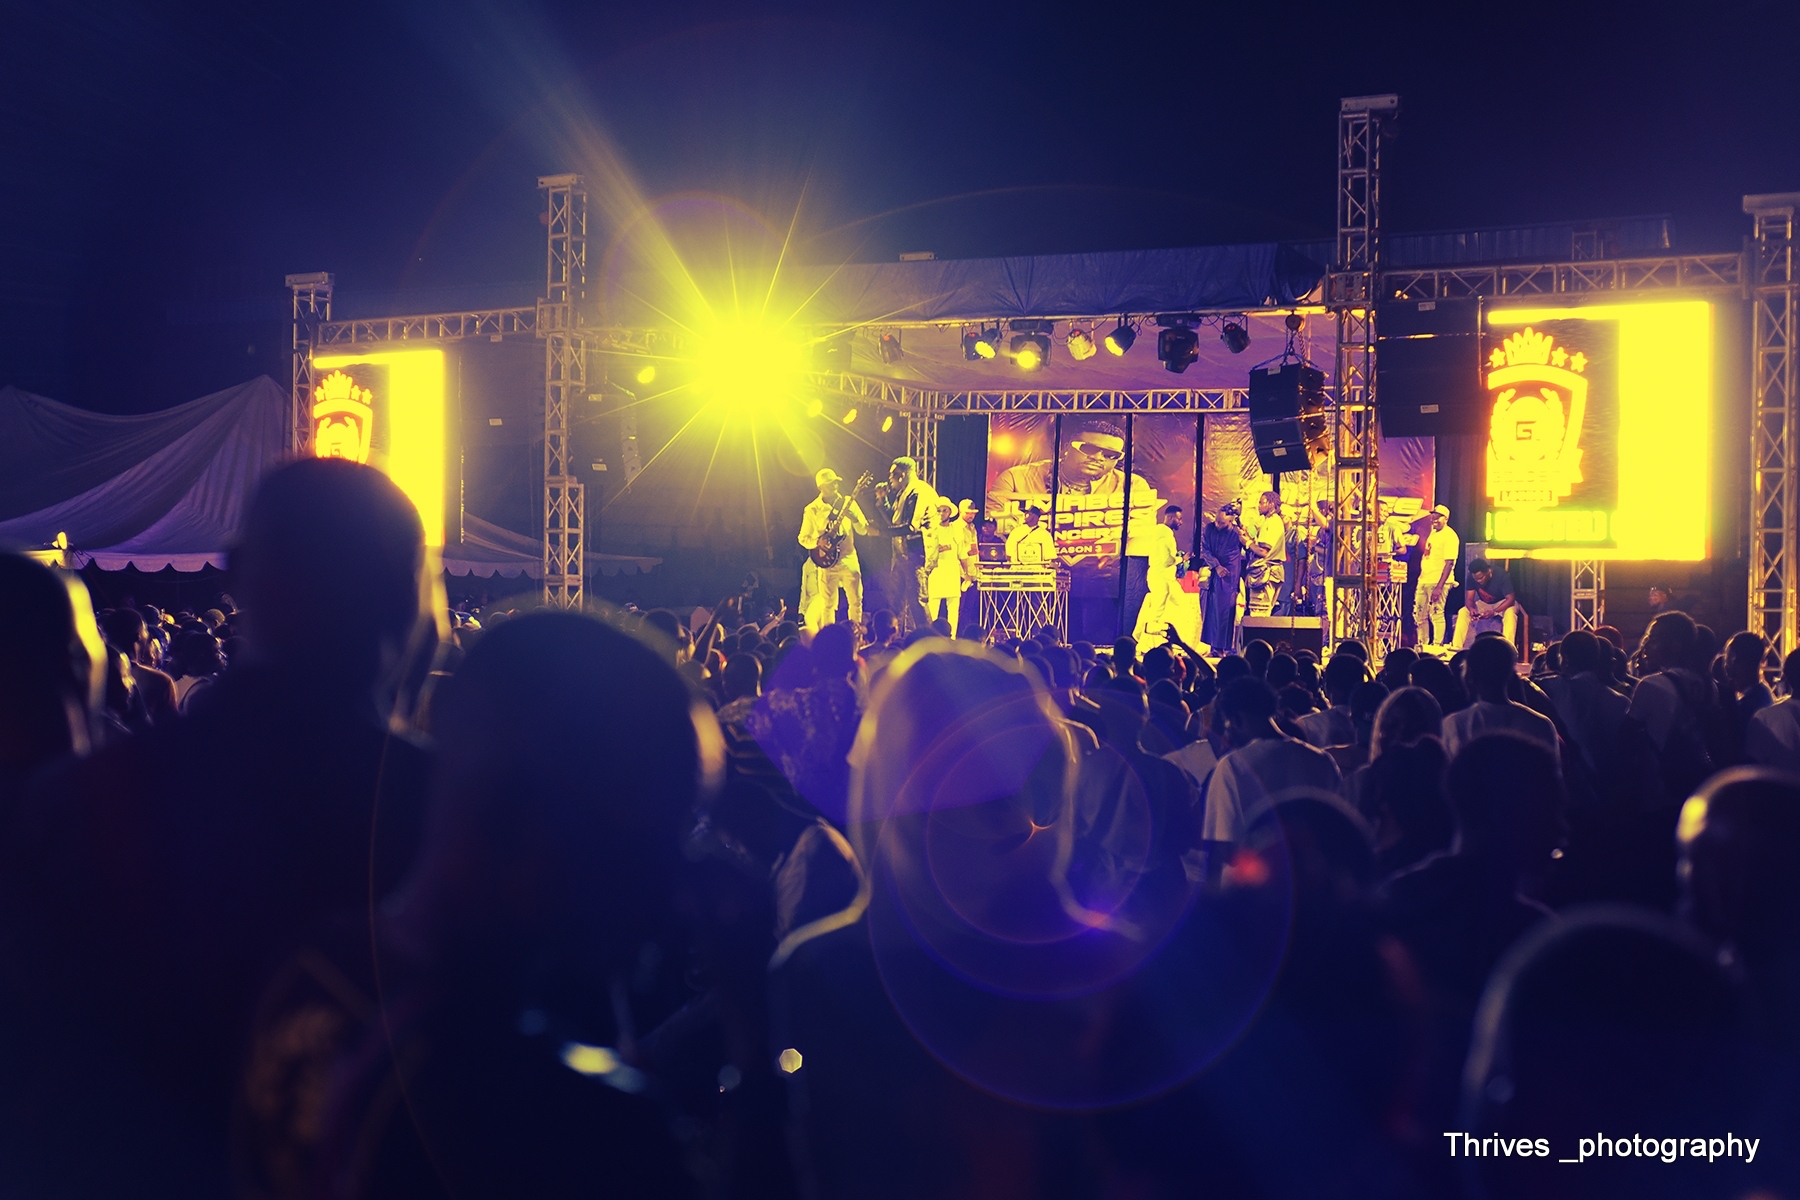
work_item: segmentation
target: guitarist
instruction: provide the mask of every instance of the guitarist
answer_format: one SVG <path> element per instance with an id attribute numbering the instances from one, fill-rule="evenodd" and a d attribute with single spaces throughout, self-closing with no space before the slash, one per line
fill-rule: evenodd
<path id="1" fill-rule="evenodd" d="M 806 505 L 798 538 L 799 544 L 810 553 L 829 547 L 833 537 L 841 538 L 841 553 L 834 565 L 817 567 L 818 585 L 801 614 L 803 625 L 809 631 L 816 632 L 834 620 L 840 588 L 848 597 L 849 619 L 855 624 L 862 620 L 862 577 L 853 534 L 870 535 L 872 528 L 853 495 L 844 495 L 842 478 L 830 468 L 823 468 L 814 475 L 819 497 Z"/>

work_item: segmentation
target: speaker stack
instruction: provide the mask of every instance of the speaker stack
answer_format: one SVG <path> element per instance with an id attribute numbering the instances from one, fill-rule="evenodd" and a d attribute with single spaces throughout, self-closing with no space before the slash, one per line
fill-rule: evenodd
<path id="1" fill-rule="evenodd" d="M 1383 437 L 1445 436 L 1479 434 L 1486 428 L 1487 418 L 1481 356 L 1481 312 L 1479 299 L 1392 301 L 1376 305 L 1376 403 Z"/>
<path id="2" fill-rule="evenodd" d="M 1329 446 L 1329 418 L 1323 388 L 1323 372 L 1302 364 L 1290 362 L 1251 371 L 1248 393 L 1248 406 L 1257 460 L 1265 473 L 1306 472 L 1314 460 L 1324 456 Z"/>

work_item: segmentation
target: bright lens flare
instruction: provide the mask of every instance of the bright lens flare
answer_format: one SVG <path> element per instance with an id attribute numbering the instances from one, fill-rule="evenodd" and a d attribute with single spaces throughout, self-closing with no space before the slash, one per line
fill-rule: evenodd
<path id="1" fill-rule="evenodd" d="M 746 321 L 722 322 L 698 335 L 695 388 L 708 401 L 730 412 L 748 415 L 771 415 L 799 395 L 806 366 L 806 348 L 800 340 L 782 327 Z"/>

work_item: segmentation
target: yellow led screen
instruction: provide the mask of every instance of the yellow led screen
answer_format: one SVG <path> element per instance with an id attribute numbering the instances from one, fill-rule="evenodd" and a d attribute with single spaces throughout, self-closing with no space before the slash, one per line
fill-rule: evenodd
<path id="1" fill-rule="evenodd" d="M 1694 561 L 1708 557 L 1711 495 L 1713 328 L 1711 305 L 1697 300 L 1559 308 L 1490 309 L 1483 375 L 1490 415 L 1484 470 L 1485 540 L 1496 556 Z"/>
<path id="2" fill-rule="evenodd" d="M 439 348 L 357 354 L 315 355 L 316 381 L 312 406 L 314 451 L 321 456 L 348 457 L 379 467 L 412 500 L 419 511 L 428 547 L 444 546 L 446 483 L 445 357 Z"/>

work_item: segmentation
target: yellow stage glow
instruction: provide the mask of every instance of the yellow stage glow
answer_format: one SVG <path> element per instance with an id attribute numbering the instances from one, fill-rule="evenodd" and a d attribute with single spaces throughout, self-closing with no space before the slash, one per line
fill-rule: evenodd
<path id="1" fill-rule="evenodd" d="M 655 365 L 646 365 L 636 372 L 635 379 L 640 384 L 650 384 L 656 379 L 657 371 Z"/>
<path id="2" fill-rule="evenodd" d="M 1565 542 L 1519 551 L 1531 558 L 1698 561 L 1709 555 L 1713 397 L 1713 328 L 1711 304 L 1701 301 L 1670 301 L 1576 307 L 1496 309 L 1487 313 L 1489 326 L 1515 328 L 1555 321 L 1617 322 L 1618 336 L 1617 507 L 1612 511 L 1557 511 L 1583 455 L 1591 462 L 1597 448 L 1583 443 L 1574 459 L 1562 456 L 1545 476 L 1546 494 L 1516 511 L 1494 511 L 1497 529 L 1517 521 L 1515 541 Z M 1515 347 L 1515 358 L 1536 357 L 1524 334 L 1514 334 L 1504 345 Z M 1504 348 L 1495 350 L 1491 379 L 1515 368 Z M 1581 547 L 1581 540 L 1604 536 L 1609 528 L 1613 547 Z M 1574 359 L 1552 360 L 1550 370 L 1583 368 Z M 1497 558 L 1508 552 L 1496 546 L 1491 552 Z"/>
<path id="3" fill-rule="evenodd" d="M 1017 365 L 1024 370 L 1035 370 L 1043 365 L 1043 356 L 1035 344 L 1029 343 L 1020 349 L 1016 356 Z"/>
<path id="4" fill-rule="evenodd" d="M 894 422 L 894 418 L 892 414 L 888 414 L 884 418 L 881 424 L 881 432 L 886 433 L 892 429 Z"/>
<path id="5" fill-rule="evenodd" d="M 823 405 L 821 400 L 815 398 L 808 401 L 806 405 L 806 412 L 809 417 L 817 417 L 821 415 L 823 410 Z"/>
<path id="6" fill-rule="evenodd" d="M 373 420 L 361 435 L 364 448 L 372 441 L 379 445 L 372 451 L 365 449 L 363 460 L 385 472 L 418 509 L 428 547 L 441 548 L 444 543 L 446 435 L 444 352 L 439 348 L 372 353 L 319 355 L 312 358 L 315 368 L 334 371 L 361 366 L 384 367 L 385 378 L 372 379 L 373 388 L 359 390 L 366 404 L 372 395 Z M 315 452 L 323 456 L 343 456 L 344 439 L 335 433 L 330 440 L 315 439 Z M 385 419 L 386 432 L 375 428 Z"/>
<path id="7" fill-rule="evenodd" d="M 855 406 L 847 410 L 842 419 L 843 423 L 848 424 L 853 423 L 857 418 L 859 410 Z"/>
<path id="8" fill-rule="evenodd" d="M 772 415 L 775 409 L 798 398 L 806 368 L 806 347 L 800 339 L 783 327 L 744 320 L 724 320 L 698 332 L 694 384 L 704 399 L 728 412 L 754 416 Z"/>

